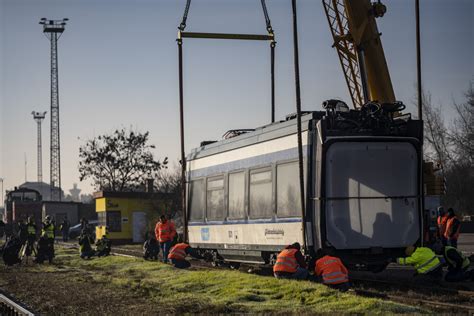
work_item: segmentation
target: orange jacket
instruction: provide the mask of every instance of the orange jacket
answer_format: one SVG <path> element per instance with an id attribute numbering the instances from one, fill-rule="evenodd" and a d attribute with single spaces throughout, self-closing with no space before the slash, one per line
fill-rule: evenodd
<path id="1" fill-rule="evenodd" d="M 327 255 L 316 261 L 315 272 L 316 276 L 321 276 L 324 284 L 339 284 L 344 283 L 349 281 L 348 276 L 348 271 L 339 258 L 335 257 L 327 256 Z"/>
<path id="2" fill-rule="evenodd" d="M 443 236 L 445 235 L 448 218 L 448 215 L 446 214 L 442 216 L 438 216 L 437 220 L 437 224 L 438 228 L 439 236 Z"/>
<path id="3" fill-rule="evenodd" d="M 191 246 L 185 243 L 179 243 L 174 246 L 171 249 L 168 255 L 168 259 L 183 260 L 185 260 L 186 254 L 186 249 Z"/>
<path id="4" fill-rule="evenodd" d="M 460 227 L 461 226 L 456 216 L 453 217 L 448 219 L 446 225 L 446 229 L 444 235 L 445 238 L 448 239 L 452 239 L 457 240 L 459 236 L 460 228 Z M 457 222 L 457 229 L 454 225 L 457 220 L 458 224 Z M 455 229 L 455 231 L 452 230 Z"/>
<path id="5" fill-rule="evenodd" d="M 165 221 L 167 222 L 161 223 L 160 221 L 156 224 L 155 229 L 155 234 L 156 238 L 159 242 L 163 242 L 172 241 L 175 235 L 176 235 L 176 231 L 174 223 L 170 220 Z"/>
<path id="6" fill-rule="evenodd" d="M 298 264 L 295 255 L 295 253 L 299 250 L 295 249 L 283 249 L 277 257 L 277 261 L 273 267 L 273 271 L 276 272 L 285 272 L 294 273 L 296 272 L 299 265 Z"/>

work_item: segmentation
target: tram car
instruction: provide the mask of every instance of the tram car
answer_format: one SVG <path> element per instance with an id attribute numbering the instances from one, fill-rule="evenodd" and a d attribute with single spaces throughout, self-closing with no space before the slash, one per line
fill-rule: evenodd
<path id="1" fill-rule="evenodd" d="M 187 193 L 188 237 L 190 245 L 204 252 L 212 253 L 216 261 L 225 261 L 236 264 L 241 263 L 273 264 L 278 253 L 286 246 L 295 242 L 305 245 L 305 253 L 310 259 L 318 249 L 330 249 L 350 267 L 375 271 L 383 270 L 392 258 L 402 255 L 406 246 L 422 244 L 422 211 L 421 156 L 422 122 L 400 114 L 403 104 L 367 104 L 360 110 L 350 110 L 343 101 L 329 100 L 322 104 L 327 111 L 305 112 L 301 114 L 305 209 L 303 214 L 301 204 L 296 115 L 288 115 L 285 120 L 260 127 L 254 130 L 230 131 L 222 141 L 204 143 L 187 156 Z"/>

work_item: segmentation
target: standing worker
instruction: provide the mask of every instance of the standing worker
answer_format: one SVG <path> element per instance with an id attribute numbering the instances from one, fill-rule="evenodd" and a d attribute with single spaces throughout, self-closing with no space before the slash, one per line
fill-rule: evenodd
<path id="1" fill-rule="evenodd" d="M 446 238 L 445 237 L 446 226 L 448 219 L 448 215 L 445 211 L 443 206 L 439 206 L 437 211 L 438 211 L 437 223 L 438 237 L 444 246 L 446 246 L 447 242 Z"/>
<path id="2" fill-rule="evenodd" d="M 27 241 L 23 251 L 22 252 L 22 257 L 25 256 L 28 258 L 34 251 L 34 245 L 36 241 L 37 228 L 33 217 L 30 216 L 28 219 L 27 228 Z"/>
<path id="3" fill-rule="evenodd" d="M 52 218 L 48 215 L 47 215 L 44 222 L 43 223 L 42 233 L 42 237 L 46 239 L 47 243 L 46 255 L 50 263 L 51 263 L 53 258 L 54 258 L 54 250 L 55 230 L 55 226 L 51 219 Z"/>
<path id="4" fill-rule="evenodd" d="M 278 278 L 297 279 L 302 280 L 306 279 L 308 275 L 307 266 L 303 256 L 301 252 L 301 245 L 297 242 L 293 244 L 286 247 L 278 254 L 276 262 L 273 268 L 274 276 Z"/>
<path id="5" fill-rule="evenodd" d="M 69 238 L 69 233 L 70 223 L 67 219 L 67 217 L 64 217 L 64 219 L 60 226 L 60 230 L 62 234 L 63 242 L 67 242 Z"/>
<path id="6" fill-rule="evenodd" d="M 418 247 L 410 246 L 406 248 L 405 253 L 407 257 L 403 257 L 396 260 L 398 264 L 403 265 L 409 265 L 414 266 L 418 275 L 426 275 L 435 279 L 440 279 L 442 276 L 442 263 L 436 255 L 430 248 L 424 247 Z"/>
<path id="7" fill-rule="evenodd" d="M 155 235 L 157 240 L 159 241 L 162 252 L 163 258 L 163 262 L 168 263 L 168 256 L 171 244 L 176 234 L 175 224 L 170 220 L 167 219 L 166 215 L 161 215 L 160 219 L 155 228 Z"/>
<path id="8" fill-rule="evenodd" d="M 203 257 L 197 253 L 196 249 L 191 248 L 189 244 L 182 242 L 182 238 L 179 238 L 178 242 L 179 243 L 172 247 L 169 253 L 168 258 L 175 267 L 181 269 L 189 268 L 191 266 L 190 262 L 186 260 L 186 256 L 189 255 L 197 259 L 203 259 Z"/>
<path id="9" fill-rule="evenodd" d="M 448 211 L 447 216 L 448 214 L 447 219 L 445 235 L 444 234 L 446 241 L 447 239 L 447 245 L 452 247 L 457 248 L 457 243 L 460 231 L 461 222 L 458 220 L 452 208 L 449 208 Z"/>
<path id="10" fill-rule="evenodd" d="M 332 288 L 334 288 L 344 292 L 350 289 L 348 273 L 347 269 L 339 258 L 330 255 L 330 253 L 321 249 L 319 249 L 316 255 L 319 259 L 316 261 L 315 270 L 315 275 L 321 277 L 324 284 Z"/>
<path id="11" fill-rule="evenodd" d="M 27 224 L 24 219 L 21 219 L 18 224 L 18 236 L 20 240 L 22 246 L 26 245 L 28 235 Z"/>
<path id="12" fill-rule="evenodd" d="M 448 272 L 445 276 L 445 282 L 457 282 L 466 280 L 471 277 L 471 273 L 468 269 L 470 265 L 470 260 L 462 252 L 455 248 L 450 246 L 444 247 L 438 247 L 435 252 L 439 255 L 443 255 L 448 268 Z"/>

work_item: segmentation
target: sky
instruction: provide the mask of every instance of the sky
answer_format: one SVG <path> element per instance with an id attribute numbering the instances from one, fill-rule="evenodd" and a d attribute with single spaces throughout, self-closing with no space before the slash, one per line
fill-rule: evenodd
<path id="1" fill-rule="evenodd" d="M 176 162 L 180 154 L 178 81 L 177 32 L 186 0 L 0 0 L 0 178 L 4 178 L 4 189 L 11 189 L 25 181 L 25 155 L 27 180 L 37 181 L 36 154 L 36 124 L 31 116 L 31 111 L 49 111 L 43 125 L 43 179 L 49 183 L 50 44 L 38 23 L 41 18 L 56 19 L 69 18 L 64 34 L 59 40 L 59 81 L 62 188 L 67 192 L 76 182 L 85 194 L 94 191 L 89 182 L 79 182 L 78 163 L 79 148 L 88 139 L 123 128 L 150 133 L 150 143 L 156 145 L 155 157 Z M 255 42 L 185 39 L 184 47 L 185 147 L 188 152 L 203 140 L 218 140 L 228 129 L 253 128 L 270 123 L 270 50 L 267 42 Z M 473 25 L 474 0 L 421 0 L 422 81 L 424 90 L 430 92 L 434 103 L 443 105 L 447 119 L 452 118 L 451 103 L 464 101 L 464 93 L 474 78 Z M 321 0 L 298 0 L 298 16 L 302 110 L 320 110 L 322 101 L 332 98 L 343 99 L 350 105 L 350 99 L 328 26 Z M 408 105 L 407 111 L 417 115 L 413 105 L 416 95 L 416 68 L 414 0 L 384 0 L 388 13 L 377 21 L 397 99 Z M 265 22 L 259 0 L 194 0 L 191 5 L 186 31 L 266 34 Z M 276 39 L 276 119 L 282 119 L 295 109 L 291 0 L 266 0 Z"/>

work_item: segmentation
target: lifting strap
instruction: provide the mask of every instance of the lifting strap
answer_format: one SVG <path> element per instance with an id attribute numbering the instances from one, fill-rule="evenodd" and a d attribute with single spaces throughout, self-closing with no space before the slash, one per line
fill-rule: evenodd
<path id="1" fill-rule="evenodd" d="M 184 140 L 184 118 L 183 75 L 183 53 L 182 49 L 183 43 L 183 38 L 196 38 L 219 39 L 248 40 L 266 40 L 270 41 L 271 56 L 271 122 L 275 122 L 275 49 L 276 43 L 274 34 L 266 5 L 265 0 L 261 0 L 262 7 L 266 24 L 268 35 L 248 34 L 207 33 L 185 32 L 186 24 L 191 3 L 191 0 L 187 0 L 181 23 L 178 27 L 179 28 L 177 41 L 178 47 L 179 87 L 180 125 L 181 157 L 181 186 L 182 208 L 184 224 L 184 241 L 188 242 L 188 223 L 186 201 L 186 162 Z"/>
<path id="2" fill-rule="evenodd" d="M 294 54 L 295 85 L 296 95 L 297 124 L 297 137 L 298 147 L 299 169 L 300 191 L 301 208 L 302 220 L 302 228 L 303 248 L 306 253 L 307 248 L 306 245 L 306 222 L 304 180 L 302 136 L 301 117 L 301 97 L 300 86 L 299 63 L 298 42 L 297 19 L 296 0 L 292 0 L 293 26 Z"/>

